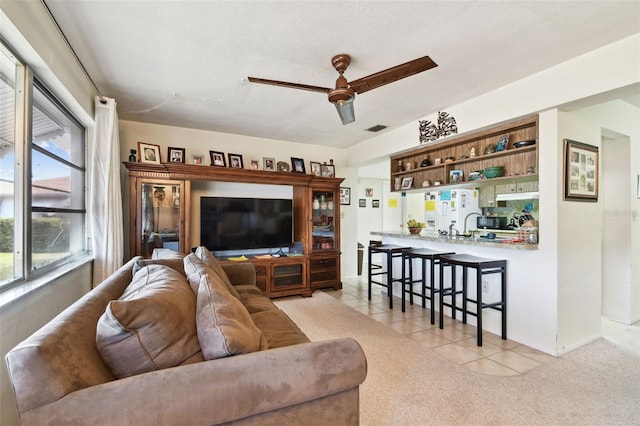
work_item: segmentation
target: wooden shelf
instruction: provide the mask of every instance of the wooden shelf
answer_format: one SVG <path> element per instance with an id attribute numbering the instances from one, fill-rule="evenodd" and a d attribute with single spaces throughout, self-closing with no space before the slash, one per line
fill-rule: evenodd
<path id="1" fill-rule="evenodd" d="M 391 191 L 423 190 L 441 190 L 445 187 L 472 187 L 481 185 L 485 182 L 497 183 L 504 179 L 526 179 L 537 178 L 538 162 L 538 116 L 536 115 L 483 129 L 465 134 L 457 135 L 402 152 L 391 157 L 390 171 L 391 181 Z M 503 166 L 503 176 L 499 178 L 476 180 L 466 180 L 470 172 L 483 170 L 491 166 Z M 497 146 L 499 139 L 505 136 L 509 136 L 509 142 L 505 150 L 484 154 L 488 146 L 493 145 Z M 406 177 L 413 177 L 412 188 L 396 188 L 396 180 L 401 180 Z M 461 170 L 463 174 L 463 181 L 450 184 L 450 172 L 454 170 Z M 524 140 L 535 140 L 536 144 L 518 148 L 514 148 L 514 143 Z M 410 169 L 400 170 L 399 162 L 413 165 Z M 418 166 L 428 159 L 431 165 L 423 167 Z M 430 181 L 432 186 L 422 187 L 423 181 Z M 432 184 L 436 181 L 440 181 L 442 185 L 436 186 Z M 437 159 L 441 159 L 441 164 L 434 164 Z M 473 147 L 476 156 L 470 156 Z M 453 158 L 452 162 L 444 162 L 448 158 Z"/>

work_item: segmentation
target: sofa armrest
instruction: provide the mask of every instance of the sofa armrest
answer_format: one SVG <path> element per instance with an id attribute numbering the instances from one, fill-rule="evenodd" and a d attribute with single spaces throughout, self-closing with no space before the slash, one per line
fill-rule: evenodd
<path id="1" fill-rule="evenodd" d="M 162 425 L 173 424 L 208 425 L 222 423 L 310 401 L 358 387 L 365 379 L 367 367 L 364 352 L 354 339 L 346 338 L 290 346 L 151 372 L 76 391 L 53 403 L 22 413 L 23 425 L 50 424 L 83 424 Z"/>
<path id="2" fill-rule="evenodd" d="M 256 276 L 255 267 L 251 262 L 241 263 L 221 264 L 223 269 L 227 274 L 232 285 L 256 285 Z"/>

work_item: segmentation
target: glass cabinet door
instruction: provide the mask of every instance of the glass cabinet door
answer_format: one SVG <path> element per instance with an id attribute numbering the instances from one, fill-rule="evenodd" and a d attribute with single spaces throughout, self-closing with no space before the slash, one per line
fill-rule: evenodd
<path id="1" fill-rule="evenodd" d="M 140 207 L 139 220 L 140 218 L 139 241 L 140 247 L 138 253 L 145 257 L 150 257 L 154 248 L 168 248 L 178 251 L 182 251 L 181 243 L 183 218 L 181 214 L 181 198 L 183 194 L 183 182 L 171 183 L 149 182 L 141 182 L 139 190 L 140 199 L 138 201 Z"/>
<path id="2" fill-rule="evenodd" d="M 335 191 L 328 191 L 312 190 L 312 222 L 313 226 L 312 233 L 313 237 L 312 250 L 314 252 L 336 249 L 335 218 Z"/>

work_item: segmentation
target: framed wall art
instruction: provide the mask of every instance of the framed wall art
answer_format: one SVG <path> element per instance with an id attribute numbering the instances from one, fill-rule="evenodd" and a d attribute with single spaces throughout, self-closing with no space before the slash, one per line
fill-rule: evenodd
<path id="1" fill-rule="evenodd" d="M 335 167 L 334 165 L 322 164 L 321 167 L 321 176 L 324 177 L 335 177 Z"/>
<path id="2" fill-rule="evenodd" d="M 373 201 L 372 199 L 372 207 L 375 208 L 379 208 L 380 206 L 380 201 L 378 199 L 374 199 Z"/>
<path id="3" fill-rule="evenodd" d="M 232 168 L 240 168 L 240 169 L 244 168 L 242 155 L 238 154 L 233 154 L 229 153 L 228 155 L 229 163 L 229 167 Z"/>
<path id="4" fill-rule="evenodd" d="M 180 163 L 184 163 L 185 161 L 185 149 L 183 148 L 168 147 L 168 154 L 169 162 Z"/>
<path id="5" fill-rule="evenodd" d="M 144 163 L 161 164 L 160 148 L 159 145 L 142 142 L 138 142 L 138 151 L 140 154 L 140 162 Z"/>
<path id="6" fill-rule="evenodd" d="M 223 152 L 213 151 L 209 151 L 210 155 L 211 166 L 213 166 L 226 167 L 226 163 L 225 156 Z"/>
<path id="7" fill-rule="evenodd" d="M 407 189 L 411 189 L 413 184 L 413 177 L 404 177 L 402 180 L 401 185 L 401 189 L 405 190 Z"/>
<path id="8" fill-rule="evenodd" d="M 350 205 L 351 192 L 351 188 L 347 187 L 340 187 L 340 204 L 343 205 Z"/>
<path id="9" fill-rule="evenodd" d="M 359 207 L 366 207 L 366 199 L 359 199 Z"/>
<path id="10" fill-rule="evenodd" d="M 595 202 L 598 198 L 598 183 L 599 152 L 598 147 L 567 139 L 564 139 L 564 199 L 570 201 L 586 201 Z"/>

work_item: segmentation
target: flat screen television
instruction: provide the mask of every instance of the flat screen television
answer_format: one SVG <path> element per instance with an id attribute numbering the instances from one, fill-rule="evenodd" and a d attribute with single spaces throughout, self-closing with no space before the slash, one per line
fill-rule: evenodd
<path id="1" fill-rule="evenodd" d="M 215 252 L 234 251 L 248 251 L 280 249 L 289 247 L 293 240 L 293 203 L 291 199 L 246 198 L 223 197 L 201 197 L 200 202 L 201 223 L 200 238 L 200 244 Z"/>

